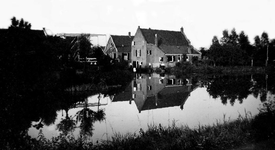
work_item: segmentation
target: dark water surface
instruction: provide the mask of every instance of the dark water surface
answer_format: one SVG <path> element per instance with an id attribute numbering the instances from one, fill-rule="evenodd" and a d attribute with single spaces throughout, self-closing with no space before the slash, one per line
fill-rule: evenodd
<path id="1" fill-rule="evenodd" d="M 61 101 L 58 108 L 52 110 L 50 115 L 41 113 L 36 120 L 30 120 L 30 125 L 27 130 L 27 134 L 34 138 L 38 138 L 42 134 L 47 138 L 55 137 L 62 133 L 77 137 L 84 135 L 93 141 L 104 139 L 108 139 L 115 134 L 138 133 L 140 129 L 146 130 L 150 124 L 168 126 L 174 123 L 178 126 L 182 125 L 186 125 L 193 129 L 201 125 L 211 125 L 224 120 L 233 120 L 239 117 L 239 115 L 245 116 L 246 115 L 253 116 L 259 113 L 258 109 L 262 102 L 273 96 L 274 89 L 273 84 L 269 85 L 270 76 L 266 75 L 225 76 L 196 76 L 176 77 L 172 75 L 146 74 L 139 74 L 121 90 L 115 90 L 121 86 L 112 86 L 112 90 L 103 93 L 99 92 L 84 96 L 81 93 L 80 100 L 66 105 L 66 100 Z M 43 104 L 29 104 L 30 107 L 52 107 L 46 100 Z M 85 87 L 73 87 L 75 88 L 67 91 L 79 89 L 85 89 Z M 78 95 L 76 91 L 74 95 Z"/>

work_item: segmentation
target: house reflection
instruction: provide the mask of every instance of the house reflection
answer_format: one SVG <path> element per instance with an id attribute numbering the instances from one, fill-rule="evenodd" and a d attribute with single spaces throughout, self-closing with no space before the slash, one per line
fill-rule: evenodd
<path id="1" fill-rule="evenodd" d="M 114 96 L 113 102 L 120 101 L 129 101 L 130 105 L 134 101 L 136 105 L 139 112 L 147 110 L 169 107 L 179 106 L 180 109 L 183 109 L 185 103 L 190 94 L 194 89 L 198 87 L 198 85 L 192 85 L 191 82 L 192 79 L 178 79 L 172 75 L 150 74 L 151 75 L 145 74 L 137 74 L 135 78 L 132 82 L 126 89 L 125 91 L 119 94 Z"/>

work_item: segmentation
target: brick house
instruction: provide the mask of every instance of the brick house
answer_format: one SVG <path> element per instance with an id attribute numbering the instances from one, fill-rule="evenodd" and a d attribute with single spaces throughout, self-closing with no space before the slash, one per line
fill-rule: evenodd
<path id="1" fill-rule="evenodd" d="M 161 67 L 173 67 L 176 63 L 182 61 L 180 60 L 186 59 L 186 61 L 190 61 L 192 64 L 192 59 L 195 57 L 200 57 L 200 53 L 193 48 L 183 31 L 183 28 L 180 29 L 180 31 L 173 31 L 149 29 L 145 29 L 138 27 L 138 28 L 132 42 L 131 54 L 132 62 L 133 67 L 154 67 L 152 68 Z"/>
<path id="2" fill-rule="evenodd" d="M 130 62 L 131 58 L 131 43 L 133 39 L 133 35 L 132 37 L 130 31 L 129 34 L 127 36 L 119 35 L 110 35 L 109 39 L 104 50 L 104 53 L 110 56 L 111 58 L 116 59 L 119 61 L 124 60 Z"/>

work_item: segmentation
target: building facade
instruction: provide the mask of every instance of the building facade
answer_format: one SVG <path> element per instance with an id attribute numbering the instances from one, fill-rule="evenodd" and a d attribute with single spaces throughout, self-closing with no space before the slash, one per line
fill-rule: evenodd
<path id="1" fill-rule="evenodd" d="M 110 37 L 108 41 L 104 50 L 104 53 L 110 56 L 110 57 L 119 61 L 123 61 L 121 60 L 128 61 L 130 64 L 131 56 L 131 43 L 133 39 L 133 36 L 131 36 L 130 31 L 128 36 L 116 35 L 110 35 Z"/>
<path id="2" fill-rule="evenodd" d="M 171 67 L 175 66 L 177 62 L 179 62 L 184 59 L 184 60 L 192 62 L 193 57 L 200 57 L 200 53 L 193 48 L 183 31 L 182 27 L 180 31 L 173 31 L 149 29 L 143 29 L 139 27 L 138 28 L 132 42 L 131 53 L 132 62 L 133 67 L 150 67 L 154 68 L 159 67 Z"/>

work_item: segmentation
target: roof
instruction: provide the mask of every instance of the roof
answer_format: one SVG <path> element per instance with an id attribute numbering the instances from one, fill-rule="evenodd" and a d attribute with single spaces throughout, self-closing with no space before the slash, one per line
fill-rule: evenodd
<path id="1" fill-rule="evenodd" d="M 40 38 L 44 38 L 45 36 L 45 34 L 43 30 L 35 30 L 19 29 L 0 29 L 0 35 L 1 37 L 6 36 L 9 34 L 19 34 L 17 35 L 21 34 L 25 34 L 28 33 L 28 35 L 29 35 Z"/>
<path id="2" fill-rule="evenodd" d="M 131 82 L 122 93 L 121 91 L 119 94 L 115 95 L 113 100 L 111 101 L 114 102 L 123 101 L 127 101 L 131 100 L 132 96 L 132 87 Z"/>
<path id="3" fill-rule="evenodd" d="M 133 36 L 128 36 L 130 35 L 126 36 L 116 35 L 111 35 L 111 36 L 116 47 L 119 53 L 120 52 L 131 52 L 131 43 L 133 39 Z"/>
<path id="4" fill-rule="evenodd" d="M 179 46 L 187 46 L 189 45 L 189 41 L 181 31 L 174 31 L 162 30 L 148 29 L 144 29 L 140 28 L 141 31 L 144 37 L 147 42 L 148 43 L 155 44 L 155 35 L 157 35 L 158 40 L 158 44 L 161 45 Z"/>
<path id="5" fill-rule="evenodd" d="M 177 86 L 175 87 L 166 87 L 159 92 L 156 96 L 148 97 L 145 102 L 141 109 L 141 111 L 146 110 L 162 108 L 169 107 L 180 106 L 180 108 L 183 108 L 183 106 L 190 95 L 190 93 L 186 88 L 185 86 Z M 156 101 L 156 97 L 157 95 L 157 99 Z"/>
<path id="6" fill-rule="evenodd" d="M 181 54 L 185 53 L 183 54 L 188 54 L 188 46 L 176 46 L 164 45 L 160 45 L 159 48 L 166 54 Z"/>

